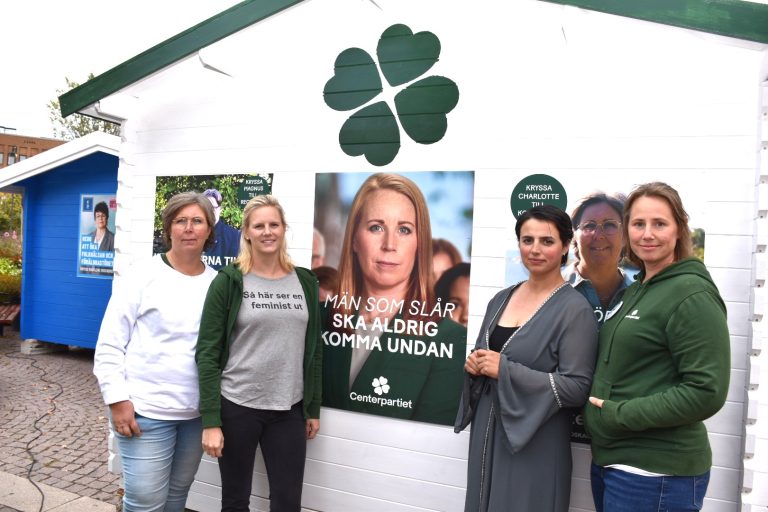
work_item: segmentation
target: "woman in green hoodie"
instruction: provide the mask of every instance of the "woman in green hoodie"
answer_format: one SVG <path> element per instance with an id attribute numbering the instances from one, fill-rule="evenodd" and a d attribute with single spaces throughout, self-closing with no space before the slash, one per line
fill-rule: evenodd
<path id="1" fill-rule="evenodd" d="M 694 511 L 701 509 L 709 478 L 712 457 L 704 420 L 715 414 L 724 404 L 729 383 L 730 351 L 725 306 L 713 281 L 701 260 L 693 257 L 687 216 L 677 191 L 662 182 L 640 185 L 630 194 L 625 206 L 623 227 L 628 257 L 642 269 L 635 282 L 625 291 L 622 302 L 606 313 L 606 320 L 600 332 L 598 359 L 589 402 L 585 412 L 586 427 L 592 438 L 592 488 L 597 512 Z"/>

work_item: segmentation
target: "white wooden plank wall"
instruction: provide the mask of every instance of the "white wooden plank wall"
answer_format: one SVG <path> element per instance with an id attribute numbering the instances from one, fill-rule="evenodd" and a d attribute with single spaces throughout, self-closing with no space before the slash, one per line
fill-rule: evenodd
<path id="1" fill-rule="evenodd" d="M 748 397 L 745 409 L 746 429 L 744 440 L 744 468 L 742 500 L 744 512 L 768 511 L 768 298 L 766 284 L 768 276 L 768 254 L 766 250 L 768 246 L 768 81 L 762 85 L 761 108 L 761 140 L 758 169 L 755 186 L 756 211 L 755 218 L 755 230 L 750 251 L 753 271 L 750 276 L 751 299 L 753 308 L 751 312 L 751 339 L 748 345 L 748 353 L 747 381 Z"/>
<path id="2" fill-rule="evenodd" d="M 189 59 L 137 85 L 135 110 L 124 126 L 120 165 L 114 287 L 128 263 L 151 254 L 155 177 L 159 175 L 275 172 L 274 192 L 287 208 L 290 253 L 300 265 L 310 264 L 315 172 L 381 170 L 343 154 L 338 147 L 338 129 L 348 114 L 329 112 L 320 95 L 338 52 L 350 46 L 373 47 L 382 29 L 396 22 L 409 22 L 415 30 L 431 30 L 439 35 L 444 53 L 434 72 L 456 79 L 461 91 L 459 106 L 450 115 L 446 139 L 427 147 L 404 140 L 400 154 L 386 171 L 472 170 L 476 171 L 468 345 L 473 345 L 488 299 L 504 285 L 506 248 L 511 244 L 509 195 L 519 178 L 536 173 L 577 175 L 596 188 L 616 182 L 640 183 L 656 179 L 698 184 L 708 204 L 700 220 L 706 231 L 706 261 L 728 305 L 732 363 L 731 383 L 725 408 L 707 422 L 715 461 L 705 507 L 706 512 L 735 512 L 741 500 L 764 508 L 768 502 L 768 384 L 768 363 L 759 364 L 761 343 L 768 343 L 768 330 L 752 320 L 759 312 L 755 273 L 768 237 L 765 217 L 768 175 L 764 156 L 758 199 L 763 218 L 755 221 L 755 167 L 757 75 L 765 56 L 714 37 L 701 38 L 683 30 L 535 2 L 492 1 L 484 8 L 467 11 L 465 2 L 426 0 L 417 3 L 378 0 L 381 10 L 365 2 L 308 2 L 204 50 L 200 55 L 233 77 L 216 76 Z M 454 435 L 451 428 L 323 409 L 320 437 L 309 444 L 303 503 L 310 511 L 462 511 L 468 434 Z M 187 505 L 202 512 L 218 510 L 220 493 L 216 463 L 204 458 Z M 588 472 L 589 448 L 575 445 L 571 511 L 593 511 Z M 254 474 L 253 510 L 268 510 L 265 473 L 260 462 Z M 745 493 L 741 494 L 743 441 L 755 456 L 746 462 Z M 296 44 L 296 33 L 313 45 Z M 242 48 L 270 48 L 260 52 L 242 52 Z M 744 439 L 744 417 L 752 419 Z M 467 27 L 484 27 L 468 37 Z M 745 401 L 745 386 L 755 387 Z"/>

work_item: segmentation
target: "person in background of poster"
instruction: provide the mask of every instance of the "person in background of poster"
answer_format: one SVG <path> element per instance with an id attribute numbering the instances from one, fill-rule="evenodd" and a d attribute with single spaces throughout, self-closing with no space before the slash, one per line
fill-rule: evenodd
<path id="1" fill-rule="evenodd" d="M 436 283 L 446 270 L 462 262 L 462 257 L 458 250 L 450 241 L 440 238 L 436 238 L 432 240 L 433 269 L 434 279 Z"/>
<path id="2" fill-rule="evenodd" d="M 621 306 L 610 311 L 600 331 L 600 345 L 590 399 L 585 409 L 586 428 L 592 438 L 591 484 L 597 512 L 621 510 L 631 512 L 656 510 L 662 502 L 665 510 L 690 511 L 702 509 L 713 459 L 704 420 L 717 413 L 726 400 L 730 374 L 730 344 L 725 305 L 716 286 L 702 261 L 694 256 L 687 215 L 677 191 L 665 183 L 654 182 L 638 186 L 627 199 L 623 221 L 628 258 L 641 269 L 637 279 L 624 293 Z"/>
<path id="3" fill-rule="evenodd" d="M 94 207 L 94 219 L 95 229 L 90 235 L 94 244 L 98 244 L 100 251 L 114 251 L 114 234 L 108 229 L 107 225 L 109 217 L 109 209 L 105 201 L 101 201 Z"/>
<path id="4" fill-rule="evenodd" d="M 266 468 L 269 485 L 269 509 L 273 511 L 296 512 L 300 510 L 307 440 L 315 438 L 320 428 L 322 346 L 320 335 L 321 322 L 317 280 L 312 271 L 293 265 L 287 250 L 285 213 L 273 195 L 262 195 L 250 199 L 243 212 L 241 250 L 236 261 L 223 268 L 212 283 L 205 301 L 196 352 L 203 419 L 203 448 L 210 457 L 217 457 L 221 480 L 222 511 L 248 512 L 256 451 L 260 445 Z"/>
<path id="5" fill-rule="evenodd" d="M 570 415 L 568 408 L 584 405 L 589 391 L 597 346 L 597 323 L 587 301 L 561 277 L 560 269 L 567 259 L 568 247 L 573 235 L 571 220 L 565 212 L 552 205 L 540 205 L 523 212 L 518 218 L 515 228 L 523 263 L 529 273 L 529 279 L 499 292 L 489 303 L 474 350 L 466 360 L 464 389 L 454 429 L 458 433 L 471 423 L 465 511 L 493 512 L 501 510 L 567 512 L 569 507 L 571 478 Z"/>
<path id="6" fill-rule="evenodd" d="M 109 406 L 111 422 L 122 461 L 124 487 L 123 506 L 125 511 L 146 510 L 163 510 L 169 512 L 182 512 L 202 454 L 198 386 L 194 354 L 203 303 L 207 290 L 216 273 L 200 260 L 204 248 L 212 244 L 214 216 L 210 203 L 199 193 L 188 192 L 172 196 L 162 214 L 163 233 L 168 251 L 135 264 L 110 298 L 101 326 L 94 355 L 94 369 L 105 403 Z"/>
<path id="7" fill-rule="evenodd" d="M 313 237 L 311 261 L 311 267 L 313 270 L 318 267 L 321 267 L 325 265 L 325 239 L 322 233 L 317 228 L 313 228 Z"/>
<path id="8" fill-rule="evenodd" d="M 466 327 L 468 323 L 468 314 L 470 279 L 470 272 L 471 268 L 470 263 L 465 262 L 461 262 L 445 271 L 435 285 L 435 290 L 437 298 L 444 304 L 453 304 L 455 308 L 453 313 L 453 317 L 457 322 Z"/>
<path id="9" fill-rule="evenodd" d="M 211 202 L 215 217 L 215 224 L 214 228 L 215 240 L 215 244 L 205 252 L 204 259 L 207 263 L 218 270 L 235 258 L 239 251 L 240 233 L 237 229 L 227 224 L 221 217 L 222 202 L 223 198 L 221 193 L 215 188 L 205 189 L 203 194 Z"/>
<path id="10" fill-rule="evenodd" d="M 320 266 L 312 269 L 313 273 L 316 275 L 319 282 L 319 299 L 321 303 L 324 303 L 327 298 L 338 293 L 339 280 L 339 276 L 338 272 L 335 268 L 327 266 Z"/>
<path id="11" fill-rule="evenodd" d="M 565 269 L 562 276 L 588 300 L 600 325 L 604 322 L 605 315 L 620 300 L 622 291 L 634 282 L 633 276 L 618 267 L 623 255 L 624 243 L 621 226 L 625 197 L 621 195 L 611 196 L 601 192 L 596 192 L 581 199 L 572 211 L 571 216 L 575 234 L 573 245 L 574 262 Z"/>
<path id="12" fill-rule="evenodd" d="M 400 174 L 376 173 L 367 178 L 355 195 L 344 234 L 339 272 L 339 292 L 325 301 L 329 311 L 324 334 L 323 405 L 347 410 L 448 425 L 452 424 L 461 390 L 463 361 L 466 343 L 466 328 L 451 320 L 454 307 L 436 302 L 433 287 L 432 260 L 432 240 L 429 213 L 424 197 L 414 182 Z"/>

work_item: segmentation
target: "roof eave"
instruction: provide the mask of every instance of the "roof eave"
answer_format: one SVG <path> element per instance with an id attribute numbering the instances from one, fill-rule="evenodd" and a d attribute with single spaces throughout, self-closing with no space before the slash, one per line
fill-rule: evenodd
<path id="1" fill-rule="evenodd" d="M 613 0 L 539 0 L 546 2 L 577 7 L 600 12 L 699 31 L 764 44 L 768 43 L 768 5 L 744 0 L 651 0 L 620 2 Z"/>
<path id="2" fill-rule="evenodd" d="M 16 183 L 59 167 L 87 156 L 99 152 L 118 157 L 121 140 L 119 137 L 101 132 L 94 132 L 63 144 L 5 168 L 0 176 L 0 190 Z"/>
<path id="3" fill-rule="evenodd" d="M 93 106 L 98 101 L 230 35 L 299 3 L 304 0 L 247 0 L 208 19 L 138 55 L 59 97 L 63 117 Z M 764 44 L 768 44 L 768 5 L 742 0 L 644 0 L 640 2 L 617 2 L 613 0 L 538 0 L 545 2 L 572 6 L 600 12 L 699 31 Z"/>

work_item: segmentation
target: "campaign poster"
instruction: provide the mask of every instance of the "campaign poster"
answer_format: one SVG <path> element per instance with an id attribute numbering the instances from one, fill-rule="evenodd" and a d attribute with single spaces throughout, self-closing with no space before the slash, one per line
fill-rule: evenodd
<path id="1" fill-rule="evenodd" d="M 704 171 L 683 171 L 654 175 L 653 171 L 633 173 L 589 170 L 538 173 L 510 172 L 510 224 L 507 243 L 505 284 L 509 286 L 527 279 L 528 273 L 522 262 L 514 228 L 516 219 L 520 213 L 537 204 L 552 204 L 564 210 L 575 219 L 578 229 L 574 229 L 574 239 L 570 247 L 567 263 L 562 268 L 563 277 L 587 298 L 600 325 L 620 306 L 621 286 L 602 297 L 598 296 L 597 287 L 579 285 L 584 278 L 579 271 L 585 267 L 597 268 L 609 264 L 617 269 L 625 286 L 631 284 L 639 270 L 624 254 L 622 228 L 623 202 L 636 185 L 659 180 L 676 189 L 689 216 L 689 226 L 694 256 L 704 259 L 704 233 L 705 205 L 701 187 L 707 181 Z M 580 411 L 573 411 L 571 441 L 581 443 L 589 443 L 589 437 L 584 429 Z"/>
<path id="2" fill-rule="evenodd" d="M 111 279 L 113 275 L 114 245 L 116 202 L 116 193 L 109 194 L 80 194 L 79 239 L 77 273 L 78 277 Z"/>
<path id="3" fill-rule="evenodd" d="M 462 387 L 467 341 L 466 314 L 470 276 L 470 256 L 473 207 L 474 172 L 388 173 L 329 173 L 316 175 L 315 236 L 321 243 L 313 244 L 313 270 L 319 277 L 325 320 L 323 331 L 323 405 L 355 412 L 447 425 L 454 423 Z"/>
<path id="4" fill-rule="evenodd" d="M 214 213 L 214 232 L 215 240 L 214 245 L 203 253 L 202 260 L 214 269 L 219 270 L 237 257 L 240 245 L 240 231 L 243 209 L 249 200 L 255 196 L 271 194 L 273 179 L 273 174 L 229 174 L 223 175 L 177 176 L 160 176 L 156 178 L 156 192 L 153 247 L 153 255 L 166 251 L 162 227 L 162 212 L 170 198 L 179 193 L 191 191 L 202 193 L 211 203 Z"/>

